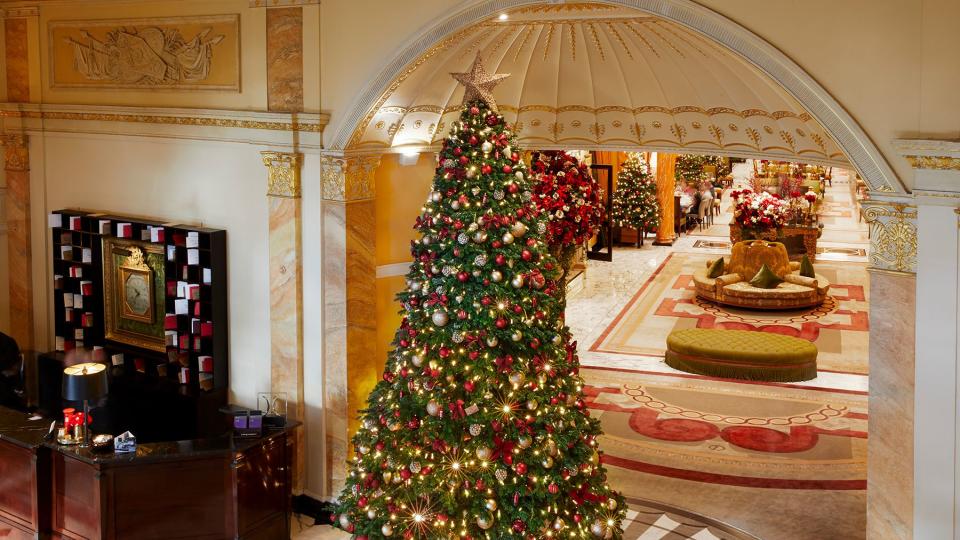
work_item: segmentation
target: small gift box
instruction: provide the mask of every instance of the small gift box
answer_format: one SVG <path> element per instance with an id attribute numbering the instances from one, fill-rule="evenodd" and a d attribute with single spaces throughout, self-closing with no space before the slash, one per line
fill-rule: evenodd
<path id="1" fill-rule="evenodd" d="M 82 267 L 76 266 L 72 266 L 69 270 L 69 277 L 72 278 L 81 278 L 82 276 Z"/>
<path id="2" fill-rule="evenodd" d="M 73 247 L 69 245 L 65 245 L 60 247 L 61 253 L 61 259 L 67 261 L 73 261 Z"/>
<path id="3" fill-rule="evenodd" d="M 89 296 L 93 294 L 93 285 L 92 281 L 81 281 L 80 285 L 81 289 L 81 294 L 85 296 Z"/>
<path id="4" fill-rule="evenodd" d="M 84 312 L 82 319 L 82 326 L 87 328 L 94 327 L 94 314 L 91 312 Z"/>
<path id="5" fill-rule="evenodd" d="M 177 345 L 178 333 L 174 330 L 165 330 L 165 346 L 170 347 L 176 347 Z"/>
<path id="6" fill-rule="evenodd" d="M 111 232 L 111 220 L 99 220 L 98 224 L 98 228 L 99 234 L 104 235 L 109 235 Z"/>
<path id="7" fill-rule="evenodd" d="M 137 443 L 136 438 L 129 430 L 114 438 L 114 448 L 116 453 L 128 453 L 136 451 Z"/>
<path id="8" fill-rule="evenodd" d="M 189 315 L 189 301 L 184 298 L 179 298 L 174 300 L 175 311 L 174 311 L 176 315 Z"/>
<path id="9" fill-rule="evenodd" d="M 187 233 L 185 241 L 185 246 L 188 248 L 195 248 L 199 247 L 199 232 L 192 231 Z"/>
<path id="10" fill-rule="evenodd" d="M 146 360 L 142 358 L 134 358 L 134 365 L 137 372 L 142 373 L 146 373 Z"/>
<path id="11" fill-rule="evenodd" d="M 74 294 L 66 291 L 63 295 L 64 308 L 72 308 L 74 305 Z"/>
<path id="12" fill-rule="evenodd" d="M 181 384 L 189 384 L 190 378 L 190 371 L 189 367 L 181 367 L 178 375 L 178 379 Z"/>
<path id="13" fill-rule="evenodd" d="M 214 365 L 212 356 L 204 355 L 198 357 L 198 361 L 199 371 L 202 373 L 213 373 L 214 369 Z"/>
<path id="14" fill-rule="evenodd" d="M 166 248 L 166 257 L 168 261 L 175 261 L 176 259 L 176 246 L 172 245 L 167 245 Z"/>
<path id="15" fill-rule="evenodd" d="M 82 251 L 82 262 L 86 264 L 88 264 L 92 263 L 92 249 L 88 248 L 83 248 Z"/>
<path id="16" fill-rule="evenodd" d="M 54 275 L 54 288 L 57 289 L 62 289 L 63 287 L 63 279 L 64 279 L 62 275 Z"/>
<path id="17" fill-rule="evenodd" d="M 150 241 L 154 243 L 163 243 L 165 240 L 165 232 L 163 227 L 157 227 L 151 226 L 149 230 L 150 232 Z"/>
<path id="18" fill-rule="evenodd" d="M 117 232 L 116 236 L 120 238 L 132 238 L 132 224 L 128 223 L 117 223 Z"/>
<path id="19" fill-rule="evenodd" d="M 200 285 L 196 284 L 189 284 L 186 288 L 186 298 L 190 299 L 195 301 L 200 300 Z"/>
<path id="20" fill-rule="evenodd" d="M 82 222 L 81 217 L 77 216 L 71 216 L 69 219 L 69 229 L 75 231 L 82 231 Z"/>
<path id="21" fill-rule="evenodd" d="M 212 284 L 212 272 L 210 268 L 202 268 L 202 280 L 203 284 L 208 285 Z"/>
<path id="22" fill-rule="evenodd" d="M 48 215 L 48 223 L 49 227 L 54 228 L 61 228 L 63 225 L 63 215 L 56 213 L 52 213 Z"/>
<path id="23" fill-rule="evenodd" d="M 55 339 L 55 350 L 58 351 L 63 352 L 65 349 L 65 340 L 63 336 L 56 336 Z"/>
<path id="24" fill-rule="evenodd" d="M 200 326 L 200 333 L 201 337 L 213 337 L 213 322 L 203 322 Z"/>
<path id="25" fill-rule="evenodd" d="M 176 315 L 167 313 L 165 316 L 164 327 L 165 330 L 178 330 L 178 319 Z"/>
<path id="26" fill-rule="evenodd" d="M 187 249 L 187 264 L 191 266 L 195 266 L 200 264 L 200 257 L 198 249 Z"/>
<path id="27" fill-rule="evenodd" d="M 73 294 L 73 307 L 78 309 L 82 309 L 84 301 L 83 300 L 83 295 L 81 294 Z"/>
<path id="28" fill-rule="evenodd" d="M 120 367 L 124 365 L 124 356 L 122 353 L 118 353 L 111 356 L 111 362 L 113 366 Z"/>

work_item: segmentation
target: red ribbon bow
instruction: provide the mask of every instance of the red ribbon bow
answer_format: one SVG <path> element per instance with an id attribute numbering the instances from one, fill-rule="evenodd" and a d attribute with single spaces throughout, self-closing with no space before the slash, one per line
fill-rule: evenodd
<path id="1" fill-rule="evenodd" d="M 512 452 L 515 446 L 514 441 L 506 440 L 498 436 L 494 437 L 494 448 L 491 456 L 491 460 L 494 461 L 498 459 L 502 459 L 506 463 L 512 460 Z"/>

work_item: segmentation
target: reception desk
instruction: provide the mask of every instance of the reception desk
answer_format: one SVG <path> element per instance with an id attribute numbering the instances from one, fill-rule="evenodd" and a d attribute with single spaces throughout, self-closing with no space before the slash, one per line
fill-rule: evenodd
<path id="1" fill-rule="evenodd" d="M 277 539 L 288 538 L 291 508 L 291 464 L 293 460 L 293 426 L 270 432 L 261 438 L 240 440 L 229 437 L 141 444 L 133 454 L 95 453 L 89 449 L 64 446 L 43 439 L 50 421 L 29 421 L 25 414 L 0 408 L 0 538 L 126 539 Z"/>

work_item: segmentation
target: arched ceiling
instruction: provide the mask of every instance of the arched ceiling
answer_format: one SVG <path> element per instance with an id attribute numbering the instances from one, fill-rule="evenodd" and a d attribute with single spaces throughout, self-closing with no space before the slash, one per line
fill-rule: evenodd
<path id="1" fill-rule="evenodd" d="M 448 73 L 466 71 L 479 50 L 488 72 L 513 74 L 493 91 L 502 113 L 514 126 L 522 146 L 529 148 L 627 148 L 753 156 L 850 166 L 835 142 L 791 95 L 749 63 L 723 47 L 678 24 L 626 8 L 594 3 L 566 3 L 523 7 L 508 12 L 505 20 L 494 18 L 455 33 L 422 54 L 397 78 L 353 135 L 348 148 L 417 148 L 433 146 L 446 136 L 449 125 L 459 114 L 463 90 Z"/>

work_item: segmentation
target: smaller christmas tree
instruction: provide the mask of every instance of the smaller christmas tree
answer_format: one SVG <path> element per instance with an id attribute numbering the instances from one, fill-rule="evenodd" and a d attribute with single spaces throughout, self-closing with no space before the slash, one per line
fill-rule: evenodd
<path id="1" fill-rule="evenodd" d="M 648 166 L 641 157 L 632 156 L 622 164 L 613 198 L 613 204 L 611 216 L 613 223 L 618 226 L 637 229 L 641 233 L 653 230 L 659 225 L 659 206 L 656 194 L 656 181 L 648 172 Z"/>

